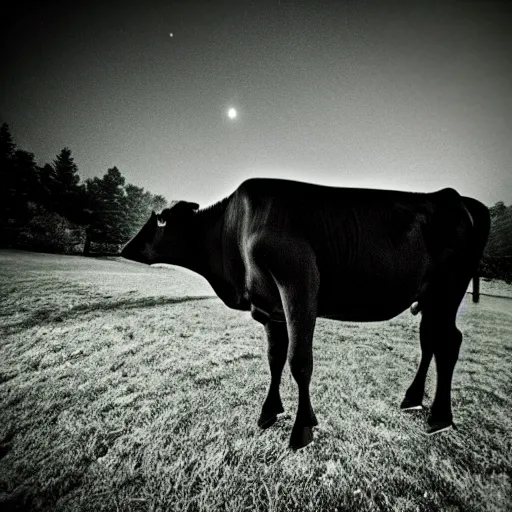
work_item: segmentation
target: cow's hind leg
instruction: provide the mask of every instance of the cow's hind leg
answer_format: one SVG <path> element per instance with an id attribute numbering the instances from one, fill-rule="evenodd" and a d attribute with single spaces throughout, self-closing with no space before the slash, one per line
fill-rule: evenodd
<path id="1" fill-rule="evenodd" d="M 258 421 L 258 426 L 265 429 L 271 426 L 275 423 L 278 414 L 284 411 L 280 396 L 279 388 L 283 369 L 287 359 L 288 341 L 287 327 L 285 322 L 277 322 L 269 321 L 265 326 L 268 342 L 268 359 L 270 368 L 271 378 L 270 385 L 266 399 L 263 405 L 260 417 Z"/>
<path id="2" fill-rule="evenodd" d="M 451 391 L 454 369 L 457 361 L 462 340 L 462 334 L 456 326 L 456 317 L 458 309 L 466 291 L 471 275 L 466 266 L 469 263 L 463 259 L 460 263 L 460 270 L 449 269 L 436 284 L 430 297 L 423 310 L 420 326 L 421 341 L 431 346 L 436 364 L 437 376 L 436 391 L 428 420 L 428 434 L 433 434 L 450 428 L 453 424 L 451 404 Z"/>
<path id="3" fill-rule="evenodd" d="M 455 325 L 455 315 L 449 316 L 441 314 L 429 314 L 425 311 L 422 321 L 422 327 L 426 336 L 431 339 L 436 364 L 437 376 L 436 392 L 428 420 L 428 434 L 433 434 L 450 428 L 453 424 L 453 419 L 451 405 L 451 396 L 452 380 L 455 366 L 458 359 L 459 351 L 462 340 L 462 334 Z"/>
<path id="4" fill-rule="evenodd" d="M 408 389 L 401 405 L 402 410 L 421 410 L 426 376 L 430 362 L 433 355 L 436 361 L 437 379 L 436 395 L 433 402 L 428 420 L 429 425 L 427 433 L 432 434 L 445 430 L 452 426 L 451 391 L 453 373 L 456 364 L 462 339 L 462 335 L 455 325 L 455 315 L 450 315 L 443 311 L 438 311 L 428 308 L 423 314 L 420 326 L 420 340 L 422 351 L 422 358 L 416 375 L 411 385 Z"/>
<path id="5" fill-rule="evenodd" d="M 440 273 L 432 284 L 428 299 L 424 303 L 420 328 L 420 335 L 423 344 L 431 346 L 436 364 L 437 375 L 436 392 L 428 420 L 428 434 L 433 434 L 449 428 L 453 425 L 451 402 L 452 379 L 462 340 L 462 334 L 456 326 L 456 318 L 458 309 L 463 298 L 478 261 L 475 255 L 468 249 L 469 257 L 454 258 Z"/>
<path id="6" fill-rule="evenodd" d="M 415 377 L 412 383 L 406 392 L 404 399 L 401 404 L 401 409 L 405 411 L 420 410 L 424 409 L 422 403 L 424 394 L 425 382 L 431 360 L 433 356 L 433 349 L 432 338 L 429 332 L 425 329 L 423 321 L 420 325 L 420 334 L 421 360 Z"/>

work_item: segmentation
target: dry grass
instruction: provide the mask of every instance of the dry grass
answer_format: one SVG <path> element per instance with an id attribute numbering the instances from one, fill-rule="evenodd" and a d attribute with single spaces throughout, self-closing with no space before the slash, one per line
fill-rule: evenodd
<path id="1" fill-rule="evenodd" d="M 454 381 L 453 400 L 457 430 L 430 438 L 424 435 L 425 414 L 402 414 L 397 407 L 419 361 L 418 319 L 406 313 L 387 323 L 355 324 L 318 320 L 316 335 L 312 398 L 319 422 L 314 445 L 295 453 L 286 448 L 296 406 L 295 387 L 287 370 L 284 376 L 282 394 L 287 414 L 269 431 L 259 431 L 256 422 L 269 380 L 263 329 L 247 315 L 225 308 L 202 279 L 173 269 L 154 269 L 126 262 L 0 251 L 0 356 L 0 508 L 54 511 L 287 510 L 512 511 L 512 310 L 499 299 L 483 297 L 480 305 L 464 302 L 458 323 L 466 337 Z M 434 371 L 428 383 L 427 402 L 432 400 Z"/>

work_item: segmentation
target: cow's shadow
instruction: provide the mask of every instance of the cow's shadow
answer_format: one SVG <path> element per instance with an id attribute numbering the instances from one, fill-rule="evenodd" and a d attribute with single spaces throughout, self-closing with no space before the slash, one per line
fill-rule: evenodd
<path id="1" fill-rule="evenodd" d="M 154 297 L 110 298 L 87 303 L 83 304 L 79 304 L 64 310 L 46 308 L 36 310 L 27 317 L 9 322 L 4 323 L 2 330 L 8 334 L 15 334 L 32 327 L 62 323 L 71 319 L 76 319 L 83 315 L 100 312 L 150 308 L 159 306 L 185 303 L 206 300 L 215 300 L 217 297 L 211 296 L 188 296 L 176 297 L 160 296 Z"/>

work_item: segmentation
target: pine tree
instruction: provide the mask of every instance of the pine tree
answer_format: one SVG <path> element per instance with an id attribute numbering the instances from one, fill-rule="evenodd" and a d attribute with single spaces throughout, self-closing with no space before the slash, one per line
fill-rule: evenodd
<path id="1" fill-rule="evenodd" d="M 56 179 L 64 188 L 71 189 L 77 186 L 80 180 L 78 173 L 78 169 L 71 155 L 71 150 L 65 146 L 57 156 L 53 163 Z"/>
<path id="2" fill-rule="evenodd" d="M 57 156 L 53 163 L 53 180 L 49 181 L 51 198 L 49 206 L 50 210 L 59 214 L 71 221 L 77 223 L 85 223 L 84 214 L 86 197 L 84 187 L 79 185 L 80 178 L 78 174 L 78 169 L 71 155 L 71 150 L 65 146 Z"/>
<path id="3" fill-rule="evenodd" d="M 0 128 L 0 172 L 4 170 L 4 164 L 12 159 L 16 150 L 16 146 L 12 138 L 9 127 L 7 123 L 3 123 Z"/>
<path id="4" fill-rule="evenodd" d="M 7 123 L 3 123 L 0 128 L 0 226 L 6 226 L 11 216 L 11 212 L 14 205 L 14 174 L 13 163 L 16 147 L 14 143 Z"/>
<path id="5" fill-rule="evenodd" d="M 11 213 L 18 222 L 26 223 L 32 217 L 34 208 L 40 197 L 40 186 L 37 166 L 35 160 L 34 154 L 23 150 L 16 150 L 12 161 L 13 173 L 13 177 L 12 181 L 14 190 L 13 198 L 14 204 Z"/>
<path id="6" fill-rule="evenodd" d="M 39 178 L 41 191 L 40 202 L 45 209 L 49 211 L 53 211 L 53 202 L 52 196 L 55 189 L 55 173 L 54 169 L 51 164 L 46 163 L 43 167 L 39 168 Z"/>
<path id="7" fill-rule="evenodd" d="M 116 166 L 107 170 L 107 173 L 101 178 L 94 178 L 86 182 L 89 209 L 91 213 L 91 218 L 89 231 L 89 235 L 92 241 L 104 243 L 123 243 L 126 238 L 125 232 L 126 228 L 125 217 L 125 191 L 124 189 L 125 179 Z"/>

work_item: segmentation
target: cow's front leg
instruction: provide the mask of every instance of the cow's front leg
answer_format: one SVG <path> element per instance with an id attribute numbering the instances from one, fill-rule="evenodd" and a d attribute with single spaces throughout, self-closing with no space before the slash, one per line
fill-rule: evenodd
<path id="1" fill-rule="evenodd" d="M 311 404 L 309 388 L 313 369 L 313 357 L 312 346 L 313 334 L 316 318 L 316 293 L 312 296 L 299 286 L 283 287 L 283 303 L 287 320 L 290 346 L 289 351 L 289 361 L 291 372 L 298 386 L 298 406 L 297 413 L 290 439 L 290 448 L 295 449 L 303 448 L 313 440 L 313 427 L 317 425 L 317 420 Z"/>
<path id="2" fill-rule="evenodd" d="M 314 253 L 308 242 L 300 238 L 286 237 L 266 233 L 265 235 L 255 236 L 249 244 L 249 250 L 252 260 L 264 275 L 269 275 L 277 286 L 281 303 L 285 314 L 289 344 L 288 356 L 291 372 L 298 386 L 298 409 L 290 440 L 290 447 L 294 449 L 302 448 L 311 442 L 313 438 L 312 427 L 318 424 L 311 405 L 309 389 L 313 366 L 312 342 L 316 318 L 320 278 Z M 258 280 L 251 281 L 253 289 Z"/>
<path id="3" fill-rule="evenodd" d="M 285 322 L 277 322 L 269 321 L 265 326 L 268 342 L 268 359 L 270 368 L 271 378 L 269 390 L 263 405 L 260 417 L 258 421 L 258 426 L 265 429 L 271 426 L 275 423 L 278 414 L 284 412 L 279 390 L 281 379 L 283 369 L 287 359 L 288 341 L 287 327 Z"/>

